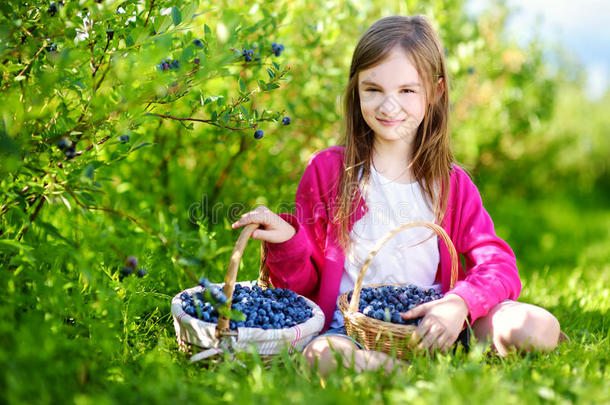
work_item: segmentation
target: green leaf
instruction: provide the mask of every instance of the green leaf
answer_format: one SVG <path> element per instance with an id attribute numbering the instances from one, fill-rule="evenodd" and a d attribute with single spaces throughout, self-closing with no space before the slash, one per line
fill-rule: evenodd
<path id="1" fill-rule="evenodd" d="M 206 36 L 211 34 L 211 30 L 207 24 L 204 24 L 204 32 Z"/>
<path id="2" fill-rule="evenodd" d="M 90 163 L 89 163 L 83 172 L 83 176 L 93 181 L 95 173 L 95 169 L 93 165 Z"/>
<path id="3" fill-rule="evenodd" d="M 281 86 L 275 83 L 268 83 L 265 88 L 265 91 L 267 91 L 275 89 L 280 87 Z"/>
<path id="4" fill-rule="evenodd" d="M 180 257 L 177 262 L 181 265 L 188 267 L 197 267 L 202 265 L 202 261 L 199 259 L 195 257 Z"/>
<path id="5" fill-rule="evenodd" d="M 60 198 L 64 204 L 65 204 L 69 211 L 71 211 L 71 205 L 69 201 L 64 197 L 66 196 L 60 195 Z"/>
<path id="6" fill-rule="evenodd" d="M 247 318 L 246 317 L 242 312 L 237 310 L 231 309 L 230 314 L 230 319 L 232 320 L 239 321 L 243 321 Z"/>
<path id="7" fill-rule="evenodd" d="M 35 223 L 39 226 L 45 229 L 48 233 L 56 238 L 61 240 L 65 242 L 70 245 L 74 244 L 73 243 L 62 235 L 61 234 L 57 228 L 53 225 L 49 223 L 39 220 Z"/>
<path id="8" fill-rule="evenodd" d="M 276 74 L 269 68 L 267 68 L 267 72 L 271 79 L 275 78 L 276 76 Z"/>
<path id="9" fill-rule="evenodd" d="M 22 244 L 19 242 L 14 240 L 6 239 L 0 239 L 0 248 L 4 247 L 7 248 L 23 249 L 27 250 L 31 250 L 33 248 L 32 247 Z"/>
<path id="10" fill-rule="evenodd" d="M 241 92 L 245 92 L 246 90 L 246 85 L 244 81 L 243 81 L 241 77 L 238 79 L 239 87 Z"/>
<path id="11" fill-rule="evenodd" d="M 140 144 L 136 146 L 131 150 L 134 151 L 143 147 L 145 147 L 153 144 L 151 143 L 144 143 Z"/>
<path id="12" fill-rule="evenodd" d="M 172 21 L 175 26 L 178 26 L 182 21 L 182 16 L 180 11 L 177 7 L 173 6 L 171 14 L 172 14 Z"/>

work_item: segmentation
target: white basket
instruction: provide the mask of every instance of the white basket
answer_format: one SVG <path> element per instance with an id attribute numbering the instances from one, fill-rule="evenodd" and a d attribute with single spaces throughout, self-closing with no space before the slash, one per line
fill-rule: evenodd
<path id="1" fill-rule="evenodd" d="M 209 349 L 206 353 L 192 360 L 204 358 L 219 353 L 224 350 L 223 341 L 229 344 L 232 350 L 238 350 L 247 351 L 253 348 L 261 355 L 271 355 L 280 353 L 285 348 L 290 352 L 301 351 L 322 330 L 325 318 L 323 312 L 320 307 L 308 298 L 301 296 L 312 310 L 312 317 L 306 321 L 289 328 L 275 329 L 267 329 L 248 327 L 239 327 L 234 330 L 228 330 L 228 319 L 220 317 L 218 323 L 206 322 L 188 315 L 183 309 L 181 295 L 184 291 L 192 295 L 203 290 L 202 286 L 196 286 L 179 293 L 172 298 L 171 309 L 176 334 L 180 350 L 192 353 L 197 352 L 196 348 Z M 227 273 L 224 284 L 210 284 L 224 289 L 224 294 L 230 299 L 233 294 L 238 265 L 246 242 L 257 225 L 248 225 L 242 232 L 231 257 L 231 264 Z M 258 281 L 237 282 L 242 286 L 251 288 L 257 285 L 267 289 L 268 283 L 268 269 L 264 261 L 265 256 L 263 247 L 262 254 L 261 267 Z"/>

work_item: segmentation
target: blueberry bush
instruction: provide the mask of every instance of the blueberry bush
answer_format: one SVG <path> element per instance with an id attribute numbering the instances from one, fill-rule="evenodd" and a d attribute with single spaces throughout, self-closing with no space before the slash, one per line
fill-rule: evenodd
<path id="1" fill-rule="evenodd" d="M 362 401 L 392 403 L 416 400 L 433 403 L 449 400 L 520 402 L 608 402 L 608 329 L 607 325 L 610 241 L 608 111 L 610 96 L 588 100 L 581 89 L 584 78 L 578 66 L 560 59 L 554 67 L 544 58 L 547 45 L 535 40 L 525 47 L 507 39 L 503 28 L 512 11 L 500 1 L 477 17 L 466 14 L 463 0 L 371 2 L 200 0 L 106 0 L 0 1 L 0 314 L 0 403 L 166 403 L 170 401 L 261 402 Z M 213 283 L 222 282 L 237 235 L 228 225 L 242 213 L 262 203 L 277 212 L 291 212 L 299 179 L 311 153 L 337 143 L 341 129 L 341 102 L 351 55 L 359 34 L 378 17 L 394 14 L 426 14 L 438 29 L 445 46 L 452 85 L 452 132 L 455 154 L 475 178 L 500 235 L 515 249 L 524 281 L 523 300 L 544 306 L 556 314 L 573 341 L 556 354 L 497 359 L 484 344 L 467 354 L 413 357 L 411 370 L 392 377 L 343 369 L 324 380 L 298 356 L 281 355 L 269 363 L 250 353 L 194 365 L 178 350 L 170 314 L 170 299 L 205 276 Z M 257 278 L 260 244 L 249 241 L 237 277 L 239 281 Z"/>

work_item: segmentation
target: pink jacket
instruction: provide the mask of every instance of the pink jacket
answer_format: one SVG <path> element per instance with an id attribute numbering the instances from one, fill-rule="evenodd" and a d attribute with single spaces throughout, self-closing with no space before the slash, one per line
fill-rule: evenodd
<path id="1" fill-rule="evenodd" d="M 296 234 L 289 240 L 282 243 L 266 243 L 268 264 L 273 285 L 280 288 L 288 288 L 311 299 L 320 306 L 326 316 L 324 330 L 329 327 L 335 308 L 346 257 L 338 243 L 338 228 L 329 219 L 329 209 L 337 200 L 337 185 L 343 166 L 344 146 L 333 146 L 314 155 L 305 170 L 296 194 L 295 214 L 278 214 L 296 228 Z M 505 242 L 496 236 L 492 220 L 484 208 L 478 190 L 465 172 L 456 165 L 451 172 L 448 205 L 442 226 L 451 239 L 458 253 L 464 257 L 465 269 L 459 264 L 458 282 L 450 292 L 461 296 L 468 305 L 470 323 L 485 315 L 493 306 L 506 299 L 516 300 L 520 293 L 521 285 L 513 251 Z M 450 259 L 448 250 L 439 237 L 440 262 L 439 267 L 441 284 L 443 293 L 449 292 L 450 276 Z M 350 222 L 350 228 L 369 210 L 361 200 Z"/>

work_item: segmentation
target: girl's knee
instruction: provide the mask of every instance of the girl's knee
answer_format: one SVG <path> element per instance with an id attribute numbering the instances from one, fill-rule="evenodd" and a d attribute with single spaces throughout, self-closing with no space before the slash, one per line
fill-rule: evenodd
<path id="1" fill-rule="evenodd" d="M 504 316 L 494 322 L 494 329 L 496 329 L 495 340 L 506 349 L 513 347 L 519 350 L 536 350 L 549 351 L 554 349 L 557 345 L 560 332 L 560 326 L 558 320 L 548 311 L 543 308 L 534 305 L 521 303 L 520 305 L 514 306 L 507 311 Z"/>
<path id="2" fill-rule="evenodd" d="M 338 355 L 343 358 L 351 357 L 350 353 L 357 349 L 354 344 L 341 337 L 326 337 L 322 336 L 315 339 L 308 344 L 303 351 L 303 355 L 307 362 L 312 366 L 318 366 L 321 372 L 322 372 L 336 366 L 337 362 L 335 358 Z"/>
<path id="3" fill-rule="evenodd" d="M 557 345 L 560 333 L 560 326 L 559 322 L 555 316 L 545 309 L 534 306 L 530 306 L 533 307 L 529 309 L 527 318 L 524 324 L 522 340 L 524 340 L 524 344 L 538 350 L 549 351 L 554 349 Z"/>
<path id="4" fill-rule="evenodd" d="M 303 355 L 304 357 L 310 365 L 314 366 L 317 360 L 325 354 L 325 353 L 330 352 L 330 347 L 329 343 L 327 339 L 320 338 L 316 338 L 307 345 L 303 351 Z"/>

